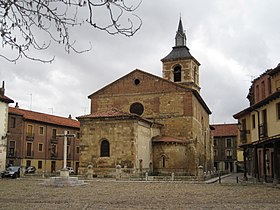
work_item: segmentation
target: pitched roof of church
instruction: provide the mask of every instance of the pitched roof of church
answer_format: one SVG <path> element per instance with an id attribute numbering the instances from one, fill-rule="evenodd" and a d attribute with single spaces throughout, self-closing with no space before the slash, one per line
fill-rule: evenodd
<path id="1" fill-rule="evenodd" d="M 90 114 L 77 117 L 80 119 L 83 118 L 98 118 L 105 117 L 109 118 L 120 117 L 135 117 L 135 116 L 139 117 L 138 115 L 125 112 L 122 111 L 115 108 L 113 108 L 111 109 L 99 112 L 97 112 Z"/>
<path id="2" fill-rule="evenodd" d="M 52 124 L 61 126 L 77 128 L 80 128 L 80 122 L 76 120 L 53 115 L 46 114 L 32 111 L 22 109 L 11 107 L 9 107 L 9 114 L 13 114 L 23 116 L 24 119 L 35 121 L 39 122 Z"/>
<path id="3" fill-rule="evenodd" d="M 177 83 L 171 81 L 158 76 L 152 74 L 138 69 L 136 69 L 134 70 L 120 78 L 102 88 L 88 96 L 88 98 L 90 98 L 94 95 L 97 94 L 113 84 L 132 74 L 136 73 L 134 72 L 139 72 L 147 75 L 148 76 L 154 77 L 155 79 L 164 81 L 169 83 L 185 91 L 189 91 L 193 93 L 200 103 L 204 108 L 206 110 L 208 114 L 211 114 L 211 110 L 208 107 L 206 103 L 205 103 L 203 99 L 197 91 L 187 87 L 181 84 Z"/>
<path id="4" fill-rule="evenodd" d="M 163 125 L 162 124 L 151 121 L 140 116 L 136 114 L 125 112 L 122 111 L 115 108 L 110 108 L 112 109 L 104 110 L 106 111 L 97 112 L 90 114 L 77 117 L 77 119 L 84 119 L 88 118 L 93 119 L 101 119 L 99 118 L 107 119 L 105 118 L 114 119 L 135 119 L 144 121 L 150 123 L 159 125 Z"/>
<path id="5" fill-rule="evenodd" d="M 153 142 L 162 142 L 169 143 L 167 142 L 174 143 L 184 143 L 188 142 L 186 140 L 173 137 L 169 136 L 157 136 L 153 138 L 152 141 Z"/>

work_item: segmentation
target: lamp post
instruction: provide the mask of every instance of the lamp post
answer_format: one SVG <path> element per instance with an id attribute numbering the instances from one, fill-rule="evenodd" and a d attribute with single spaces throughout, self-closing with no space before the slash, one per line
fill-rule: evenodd
<path id="1" fill-rule="evenodd" d="M 259 145 L 260 139 L 260 114 L 258 110 L 256 109 L 253 110 L 256 112 L 257 112 L 258 130 L 258 142 L 255 147 L 255 177 L 259 183 L 260 179 L 259 174 L 259 170 L 258 151 L 257 153 L 258 149 L 257 151 Z"/>
<path id="2" fill-rule="evenodd" d="M 247 175 L 247 160 L 248 152 L 247 145 L 242 145 L 243 151 L 243 156 L 244 172 L 244 180 L 246 181 L 248 180 Z M 238 129 L 240 134 L 239 136 L 240 142 L 241 140 L 241 136 L 245 135 L 243 134 L 245 133 L 242 133 L 247 131 L 243 129 L 244 127 L 242 126 L 244 126 L 238 119 Z"/>
<path id="3" fill-rule="evenodd" d="M 69 172 L 67 168 L 66 169 L 67 164 L 66 166 L 67 162 L 67 138 L 70 137 L 75 137 L 75 134 L 67 134 L 67 132 L 65 129 L 64 134 L 57 134 L 56 137 L 64 137 L 64 150 L 63 163 L 63 167 L 60 171 L 60 176 L 63 177 L 67 177 L 65 178 L 69 177 Z"/>

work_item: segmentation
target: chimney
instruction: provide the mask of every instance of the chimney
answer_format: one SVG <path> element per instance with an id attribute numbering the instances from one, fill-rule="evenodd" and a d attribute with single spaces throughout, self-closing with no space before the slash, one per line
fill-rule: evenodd
<path id="1" fill-rule="evenodd" d="M 68 117 L 70 119 L 72 119 L 72 117 L 70 113 Z"/>
<path id="2" fill-rule="evenodd" d="M 15 107 L 17 109 L 19 109 L 19 106 L 17 101 Z"/>
<path id="3" fill-rule="evenodd" d="M 4 80 L 2 83 L 2 87 L 0 89 L 0 95 L 3 96 L 4 96 L 5 92 L 4 84 Z"/>

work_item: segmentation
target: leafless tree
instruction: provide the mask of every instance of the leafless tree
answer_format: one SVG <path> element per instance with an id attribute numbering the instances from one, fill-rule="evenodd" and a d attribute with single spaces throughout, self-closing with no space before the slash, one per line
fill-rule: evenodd
<path id="1" fill-rule="evenodd" d="M 142 24 L 141 19 L 133 12 L 141 5 L 141 0 L 0 0 L 0 30 L 2 49 L 10 47 L 14 54 L 12 58 L 0 52 L 0 57 L 7 59 L 9 61 L 14 62 L 23 57 L 36 61 L 47 62 L 53 61 L 54 57 L 50 59 L 41 59 L 29 52 L 36 50 L 47 50 L 53 42 L 63 45 L 68 53 L 72 51 L 79 53 L 83 51 L 78 51 L 75 47 L 75 40 L 71 40 L 71 29 L 75 27 L 86 24 L 96 29 L 105 31 L 112 35 L 119 34 L 126 36 L 133 36 L 140 28 Z M 89 50 L 89 48 L 84 51 Z"/>

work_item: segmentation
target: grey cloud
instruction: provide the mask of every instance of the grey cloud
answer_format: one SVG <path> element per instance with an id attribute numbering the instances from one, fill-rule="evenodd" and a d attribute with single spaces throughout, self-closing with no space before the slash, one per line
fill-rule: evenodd
<path id="1" fill-rule="evenodd" d="M 22 108 L 30 109 L 30 92 L 33 96 L 32 106 L 34 110 L 50 113 L 52 107 L 54 114 L 65 116 L 69 114 L 76 116 L 85 114 L 85 110 L 89 113 L 89 102 L 87 96 L 136 68 L 161 76 L 161 59 L 169 53 L 174 45 L 174 39 L 180 14 L 187 34 L 188 44 L 192 54 L 201 64 L 200 81 L 202 89 L 201 93 L 209 108 L 213 111 L 212 118 L 215 123 L 234 122 L 232 115 L 249 105 L 246 98 L 250 84 L 250 75 L 256 76 L 269 68 L 273 68 L 280 62 L 278 51 L 280 32 L 277 26 L 280 19 L 278 11 L 280 2 L 276 0 L 261 1 L 256 4 L 254 0 L 244 1 L 224 1 L 220 0 L 208 1 L 201 0 L 195 1 L 186 0 L 164 1 L 157 0 L 153 1 L 143 1 L 142 5 L 135 13 L 143 19 L 143 26 L 134 37 L 128 38 L 120 36 L 111 36 L 105 33 L 83 26 L 78 28 L 73 34 L 73 39 L 77 39 L 77 48 L 86 49 L 91 41 L 92 50 L 83 54 L 67 53 L 63 50 L 63 46 L 54 45 L 46 52 L 37 52 L 46 57 L 57 56 L 53 64 L 44 64 L 23 60 L 14 65 L 1 59 L 0 80 L 6 80 L 6 94 L 16 101 L 20 101 Z"/>

